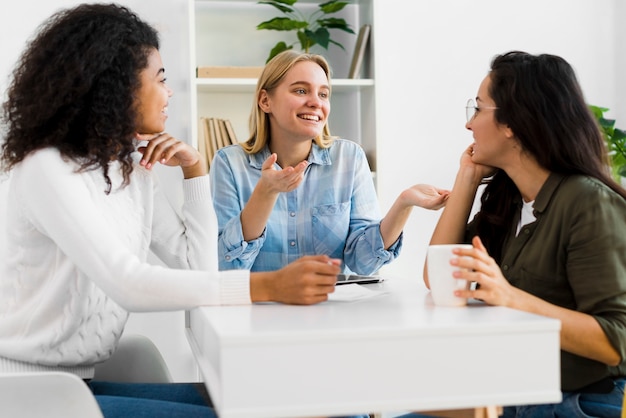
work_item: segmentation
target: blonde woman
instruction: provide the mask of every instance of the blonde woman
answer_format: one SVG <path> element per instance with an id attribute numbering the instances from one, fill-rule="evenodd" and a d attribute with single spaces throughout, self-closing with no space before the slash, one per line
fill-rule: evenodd
<path id="1" fill-rule="evenodd" d="M 219 261 L 221 269 L 247 268 L 256 271 L 274 270 L 304 255 L 324 254 L 343 262 L 343 271 L 368 275 L 376 272 L 399 255 L 402 242 L 402 231 L 414 205 L 435 210 L 443 206 L 448 192 L 428 185 L 416 185 L 402 192 L 383 219 L 381 215 L 369 166 L 362 148 L 351 140 L 334 138 L 330 134 L 328 124 L 331 94 L 330 68 L 323 56 L 286 51 L 275 57 L 268 63 L 259 79 L 250 120 L 251 134 L 247 142 L 220 149 L 214 158 L 211 168 L 212 187 L 219 228 Z"/>

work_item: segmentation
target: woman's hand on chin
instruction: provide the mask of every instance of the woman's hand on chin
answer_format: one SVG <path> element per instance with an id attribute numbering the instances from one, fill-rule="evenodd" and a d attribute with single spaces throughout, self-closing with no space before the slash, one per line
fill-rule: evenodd
<path id="1" fill-rule="evenodd" d="M 136 134 L 136 138 L 141 141 L 145 141 L 146 145 L 138 148 L 138 151 L 143 155 L 140 164 L 150 170 L 157 162 L 169 166 L 181 166 L 185 178 L 191 178 L 206 174 L 206 169 L 202 163 L 199 151 L 185 142 L 178 139 L 165 132 L 156 134 Z"/>

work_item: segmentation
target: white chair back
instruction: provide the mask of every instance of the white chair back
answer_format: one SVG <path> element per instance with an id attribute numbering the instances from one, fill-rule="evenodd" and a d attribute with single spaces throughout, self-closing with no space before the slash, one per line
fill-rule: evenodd
<path id="1" fill-rule="evenodd" d="M 102 363 L 96 364 L 95 371 L 94 380 L 102 381 L 136 383 L 171 383 L 173 380 L 166 363 L 156 345 L 147 336 L 136 334 L 124 334 L 121 338 L 117 349 L 113 354 L 111 358 Z"/>
<path id="2" fill-rule="evenodd" d="M 50 418 L 103 418 L 102 413 L 93 395 L 85 383 L 77 376 L 69 373 L 59 372 L 28 372 L 26 373 L 18 373 L 0 374 L 0 414 L 4 417 L 37 418 L 43 417 Z"/>

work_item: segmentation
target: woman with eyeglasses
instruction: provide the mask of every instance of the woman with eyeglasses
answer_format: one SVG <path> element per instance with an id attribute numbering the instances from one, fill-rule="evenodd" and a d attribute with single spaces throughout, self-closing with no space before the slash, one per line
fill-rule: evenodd
<path id="1" fill-rule="evenodd" d="M 487 304 L 505 306 L 559 319 L 561 323 L 561 379 L 563 398 L 560 404 L 504 407 L 504 417 L 620 417 L 626 364 L 626 191 L 610 177 L 606 146 L 598 126 L 586 103 L 572 67 L 562 58 L 552 55 L 535 55 L 514 51 L 494 57 L 489 72 L 480 85 L 476 100 L 468 102 L 466 127 L 473 133 L 474 142 L 463 152 L 452 192 L 431 239 L 431 244 L 471 242 L 473 249 L 457 251 L 458 256 L 451 263 L 465 269 L 458 272 L 455 277 L 477 283 L 477 289 L 456 291 L 458 296 L 483 300 Z M 484 182 L 480 211 L 467 223 L 475 196 Z"/>
<path id="2" fill-rule="evenodd" d="M 251 135 L 247 142 L 219 149 L 211 165 L 211 177 L 214 203 L 219 225 L 219 267 L 225 270 L 246 268 L 255 271 L 274 270 L 303 255 L 324 254 L 343 261 L 343 273 L 372 274 L 397 257 L 401 248 L 403 228 L 414 205 L 437 210 L 445 203 L 448 192 L 428 185 L 416 185 L 402 192 L 383 219 L 380 214 L 379 205 L 365 153 L 357 142 L 331 137 L 328 125 L 331 97 L 330 67 L 324 57 L 290 50 L 277 55 L 265 67 L 258 81 L 250 119 Z"/>

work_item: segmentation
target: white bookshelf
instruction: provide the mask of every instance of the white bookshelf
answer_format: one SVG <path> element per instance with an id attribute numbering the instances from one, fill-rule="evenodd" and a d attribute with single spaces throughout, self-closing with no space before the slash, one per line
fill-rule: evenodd
<path id="1" fill-rule="evenodd" d="M 271 48 L 280 40 L 295 41 L 295 32 L 284 32 L 255 29 L 258 24 L 281 13 L 271 6 L 247 0 L 189 0 L 190 86 L 190 98 L 191 142 L 197 147 L 198 121 L 201 116 L 210 116 L 231 120 L 239 142 L 248 138 L 248 120 L 253 102 L 256 80 L 251 78 L 196 78 L 196 69 L 200 66 L 263 66 Z M 360 143 L 366 151 L 373 171 L 375 168 L 376 142 L 375 127 L 375 98 L 372 38 L 364 60 L 360 79 L 345 79 L 348 73 L 357 36 L 337 30 L 331 30 L 331 37 L 343 45 L 346 51 L 332 44 L 327 51 L 317 45 L 311 52 L 326 56 L 333 73 L 332 83 L 331 112 L 329 123 L 332 134 Z M 375 32 L 375 25 L 373 21 L 373 0 L 353 0 L 337 16 L 346 19 L 356 34 L 362 24 L 368 23 L 372 25 L 371 38 Z M 315 8 L 321 1 L 301 0 L 294 6 L 306 12 Z"/>

